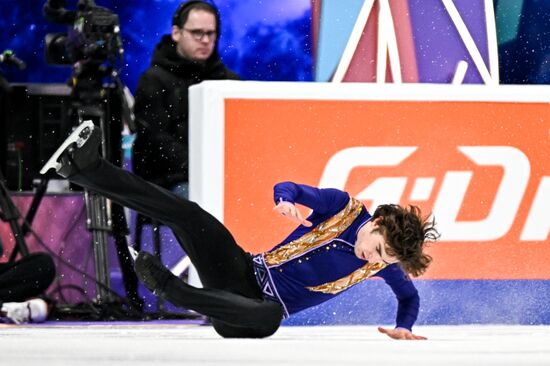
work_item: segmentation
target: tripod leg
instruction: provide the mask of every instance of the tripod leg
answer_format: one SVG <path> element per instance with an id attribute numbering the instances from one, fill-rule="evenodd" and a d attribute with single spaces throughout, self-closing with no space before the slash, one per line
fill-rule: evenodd
<path id="1" fill-rule="evenodd" d="M 29 254 L 24 238 L 23 233 L 20 226 L 15 220 L 11 220 L 9 223 L 16 242 L 16 246 L 11 254 L 9 261 L 11 262 L 15 261 L 18 251 L 24 256 L 30 255 Z"/>
<path id="2" fill-rule="evenodd" d="M 133 262 L 129 253 L 128 244 L 126 237 L 128 233 L 128 229 L 126 220 L 122 206 L 113 203 L 112 208 L 113 227 L 112 234 L 114 238 L 118 257 L 122 273 L 123 282 L 128 300 L 134 309 L 141 311 L 143 307 L 143 302 L 138 293 L 138 280 L 133 268 Z"/>
<path id="3" fill-rule="evenodd" d="M 33 221 L 40 204 L 47 190 L 49 179 L 45 178 L 40 179 L 40 183 L 36 186 L 36 191 L 34 195 L 33 199 L 29 208 L 22 226 L 23 234 L 25 237 L 29 233 L 31 229 L 30 225 L 31 225 Z"/>
<path id="4" fill-rule="evenodd" d="M 87 213 L 87 225 L 88 229 L 92 234 L 92 242 L 94 254 L 96 276 L 98 282 L 96 288 L 96 298 L 98 304 L 109 303 L 113 301 L 113 294 L 107 289 L 110 289 L 110 277 L 107 252 L 108 234 L 111 229 L 111 222 L 110 213 L 108 210 L 108 203 L 106 198 L 86 189 L 85 194 Z"/>
<path id="5" fill-rule="evenodd" d="M 12 231 L 16 244 L 16 245 L 10 257 L 10 261 L 14 261 L 18 251 L 22 256 L 27 256 L 29 253 L 27 246 L 25 242 L 23 232 L 18 222 L 21 215 L 11 199 L 8 191 L 3 182 L 3 177 L 0 171 L 0 218 L 4 221 L 8 222 Z"/>

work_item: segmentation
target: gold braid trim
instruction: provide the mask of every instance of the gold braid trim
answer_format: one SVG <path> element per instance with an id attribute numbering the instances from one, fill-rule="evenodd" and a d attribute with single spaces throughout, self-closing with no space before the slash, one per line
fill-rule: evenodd
<path id="1" fill-rule="evenodd" d="M 264 258 L 267 266 L 270 267 L 279 265 L 299 256 L 308 251 L 322 245 L 338 236 L 350 226 L 360 213 L 363 206 L 361 202 L 354 198 L 350 198 L 348 205 L 342 210 L 327 220 L 321 223 L 311 231 L 299 238 L 265 254 Z"/>
<path id="2" fill-rule="evenodd" d="M 320 292 L 328 294 L 336 294 L 374 275 L 381 270 L 387 266 L 385 263 L 381 263 L 368 263 L 362 267 L 356 270 L 349 275 L 335 281 L 326 283 L 318 286 L 306 287 L 308 290 L 316 292 Z"/>

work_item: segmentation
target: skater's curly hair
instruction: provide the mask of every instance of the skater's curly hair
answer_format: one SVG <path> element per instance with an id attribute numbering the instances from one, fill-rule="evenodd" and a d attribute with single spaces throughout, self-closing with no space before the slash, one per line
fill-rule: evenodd
<path id="1" fill-rule="evenodd" d="M 388 245 L 387 254 L 395 257 L 399 260 L 402 267 L 406 272 L 415 277 L 424 273 L 432 260 L 431 256 L 427 255 L 423 251 L 427 242 L 434 242 L 441 236 L 435 228 L 435 220 L 429 221 L 427 217 L 422 217 L 419 207 L 410 205 L 407 209 L 395 204 L 385 204 L 377 207 L 372 217 L 373 223 L 375 220 L 378 226 L 377 230 L 383 235 Z"/>

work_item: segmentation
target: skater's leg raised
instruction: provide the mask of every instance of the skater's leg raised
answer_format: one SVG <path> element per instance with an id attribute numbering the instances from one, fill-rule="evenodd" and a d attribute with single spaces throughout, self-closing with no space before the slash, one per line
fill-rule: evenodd
<path id="1" fill-rule="evenodd" d="M 101 158 L 98 152 L 100 141 L 99 129 L 91 124 L 78 128 L 56 152 L 41 172 L 45 173 L 49 168 L 53 168 L 72 182 L 94 191 L 118 203 L 156 219 L 171 227 L 177 236 L 183 248 L 197 269 L 203 283 L 216 288 L 239 286 L 239 282 L 249 265 L 249 257 L 236 243 L 229 231 L 215 218 L 195 203 L 178 197 L 167 190 L 148 182 L 129 172 L 113 165 Z"/>

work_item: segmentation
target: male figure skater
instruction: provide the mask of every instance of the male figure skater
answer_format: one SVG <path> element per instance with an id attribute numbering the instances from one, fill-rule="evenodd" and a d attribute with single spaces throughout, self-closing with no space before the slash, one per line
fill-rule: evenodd
<path id="1" fill-rule="evenodd" d="M 100 130 L 90 121 L 85 121 L 71 134 L 41 170 L 42 175 L 51 168 L 72 182 L 99 193 L 123 205 L 152 217 L 169 226 L 197 269 L 204 288 L 195 288 L 183 282 L 162 265 L 157 258 L 145 252 L 140 252 L 135 261 L 135 271 L 147 288 L 175 305 L 194 310 L 211 318 L 215 330 L 223 337 L 241 337 L 260 338 L 272 335 L 278 328 L 282 319 L 304 309 L 327 301 L 355 284 L 375 275 L 384 279 L 396 295 L 399 305 L 394 329 L 379 328 L 379 331 L 395 339 L 426 339 L 411 332 L 418 313 L 419 296 L 407 273 L 416 276 L 424 272 L 432 259 L 423 252 L 424 242 L 436 240 L 438 236 L 433 223 L 422 218 L 418 209 L 413 207 L 406 209 L 396 205 L 381 205 L 372 216 L 361 203 L 344 192 L 334 189 L 323 189 L 287 182 L 277 184 L 274 189 L 275 211 L 301 224 L 286 239 L 269 251 L 253 256 L 238 246 L 231 234 L 219 221 L 195 203 L 178 197 L 171 193 L 107 162 L 99 156 Z M 314 212 L 305 220 L 295 207 L 296 202 L 311 208 Z"/>

